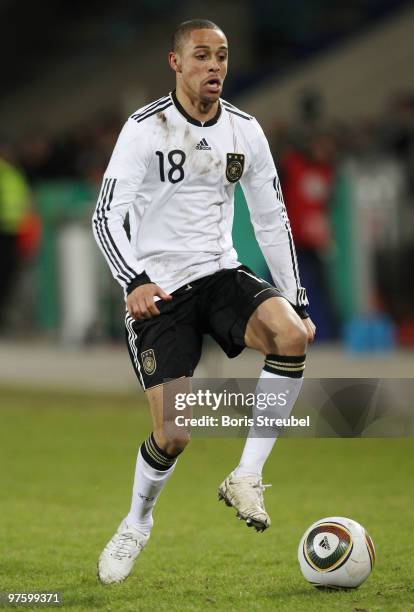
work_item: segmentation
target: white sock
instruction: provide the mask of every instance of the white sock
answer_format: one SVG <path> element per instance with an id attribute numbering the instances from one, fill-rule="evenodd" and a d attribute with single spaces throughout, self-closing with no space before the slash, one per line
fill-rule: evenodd
<path id="1" fill-rule="evenodd" d="M 233 472 L 233 476 L 243 476 L 252 475 L 261 476 L 263 467 L 270 454 L 277 439 L 279 432 L 278 428 L 272 428 L 269 435 L 269 428 L 265 428 L 267 437 L 258 437 L 260 430 L 252 426 L 247 437 L 240 461 L 238 465 Z M 278 393 L 288 391 L 286 395 L 286 405 L 281 408 L 279 405 L 276 409 L 278 417 L 287 418 L 291 413 L 300 391 L 303 381 L 303 377 L 295 378 L 274 373 L 264 369 L 261 374 L 255 393 L 257 399 L 259 393 L 265 394 L 272 392 Z M 259 414 L 271 416 L 274 410 L 271 406 L 266 406 L 266 411 L 254 409 L 252 414 L 253 418 Z M 275 381 L 273 386 L 269 379 Z"/>
<path id="2" fill-rule="evenodd" d="M 125 519 L 128 525 L 132 525 L 144 534 L 149 534 L 153 524 L 152 512 L 155 504 L 160 494 L 174 470 L 176 463 L 175 458 L 168 458 L 171 463 L 167 470 L 160 462 L 157 467 L 164 467 L 164 469 L 158 469 L 152 466 L 157 465 L 152 456 L 148 456 L 147 452 L 149 448 L 148 444 L 153 436 L 144 442 L 139 451 L 137 457 L 133 489 L 131 505 L 130 511 Z M 154 452 L 154 446 L 150 452 Z M 163 453 L 164 457 L 169 456 Z M 151 466 L 148 460 L 151 461 Z"/>

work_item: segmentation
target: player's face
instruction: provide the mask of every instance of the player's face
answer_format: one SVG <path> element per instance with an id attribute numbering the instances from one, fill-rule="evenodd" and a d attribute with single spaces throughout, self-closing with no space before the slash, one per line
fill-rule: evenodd
<path id="1" fill-rule="evenodd" d="M 191 32 L 185 39 L 177 56 L 177 74 L 182 87 L 189 97 L 198 99 L 203 102 L 214 103 L 220 97 L 224 80 L 227 72 L 228 56 L 227 39 L 220 30 L 200 29 Z"/>

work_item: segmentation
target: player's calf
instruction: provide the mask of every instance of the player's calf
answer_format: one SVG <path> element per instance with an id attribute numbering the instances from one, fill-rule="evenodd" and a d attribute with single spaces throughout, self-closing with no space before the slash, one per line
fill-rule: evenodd
<path id="1" fill-rule="evenodd" d="M 219 488 L 219 499 L 224 499 L 226 504 L 235 508 L 239 517 L 261 532 L 270 526 L 270 519 L 265 509 L 263 497 L 264 487 L 261 477 L 263 467 L 270 454 L 279 434 L 279 428 L 271 425 L 265 430 L 258 426 L 257 418 L 259 414 L 271 417 L 289 417 L 302 385 L 306 357 L 307 331 L 301 320 L 287 301 L 282 298 L 274 297 L 264 302 L 258 307 L 249 320 L 245 335 L 246 345 L 262 352 L 265 356 L 265 361 L 255 393 L 263 405 L 252 408 L 253 423 L 248 434 L 240 461 L 237 467 L 223 482 Z M 275 406 L 274 402 L 266 402 L 270 393 L 272 397 L 283 397 L 284 401 Z"/>
<path id="2" fill-rule="evenodd" d="M 176 464 L 177 454 L 170 454 L 160 447 L 155 438 L 153 432 L 141 445 L 137 457 L 131 506 L 128 514 L 122 522 L 117 531 L 105 547 L 99 559 L 98 566 L 98 577 L 102 583 L 107 584 L 123 581 L 130 573 L 137 557 L 148 541 L 153 524 L 152 511 L 160 494 L 173 472 Z M 171 447 L 181 448 L 182 442 L 181 437 L 179 443 L 177 439 Z"/>

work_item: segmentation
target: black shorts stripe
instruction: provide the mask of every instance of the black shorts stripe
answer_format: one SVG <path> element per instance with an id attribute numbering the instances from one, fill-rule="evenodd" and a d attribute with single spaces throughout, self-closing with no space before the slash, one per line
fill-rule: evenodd
<path id="1" fill-rule="evenodd" d="M 146 389 L 144 380 L 142 374 L 141 368 L 138 356 L 137 343 L 137 335 L 133 327 L 134 320 L 127 311 L 125 318 L 125 324 L 127 345 L 130 357 L 136 374 L 144 390 Z"/>

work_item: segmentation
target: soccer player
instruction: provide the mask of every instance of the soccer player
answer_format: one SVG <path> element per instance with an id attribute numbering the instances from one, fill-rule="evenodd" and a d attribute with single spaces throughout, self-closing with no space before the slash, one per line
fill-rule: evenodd
<path id="1" fill-rule="evenodd" d="M 289 410 L 293 405 L 301 388 L 307 342 L 314 338 L 315 328 L 306 312 L 307 301 L 305 289 L 301 287 L 292 236 L 274 163 L 264 133 L 254 118 L 220 98 L 228 64 L 228 44 L 220 27 L 207 20 L 195 20 L 182 23 L 174 33 L 169 63 L 176 76 L 176 90 L 132 114 L 123 127 L 107 169 L 93 219 L 94 234 L 112 272 L 125 291 L 127 310 L 125 320 L 127 344 L 133 367 L 149 401 L 154 430 L 142 444 L 138 453 L 130 510 L 103 551 L 98 562 L 98 578 L 104 583 L 120 582 L 130 574 L 136 558 L 147 542 L 153 525 L 152 508 L 175 468 L 177 458 L 188 442 L 188 433 L 165 419 L 164 391 L 172 383 L 177 391 L 186 391 L 200 357 L 203 333 L 211 335 L 230 358 L 239 354 L 246 346 L 261 352 L 266 360 L 259 381 L 282 379 L 289 390 Z M 248 435 L 239 464 L 219 487 L 219 498 L 235 508 L 239 517 L 261 532 L 271 524 L 264 506 L 261 473 L 278 434 L 264 439 Z M 240 182 L 248 203 L 256 236 L 271 271 L 275 286 L 268 284 L 239 263 L 231 239 L 235 183 Z M 129 213 L 130 240 L 124 229 L 125 214 Z"/>

